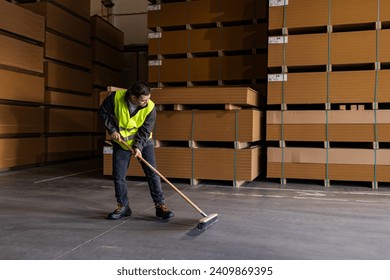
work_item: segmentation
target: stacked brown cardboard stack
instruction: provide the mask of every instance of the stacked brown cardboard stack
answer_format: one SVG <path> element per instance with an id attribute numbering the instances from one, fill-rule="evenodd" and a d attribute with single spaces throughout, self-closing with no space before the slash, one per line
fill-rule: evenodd
<path id="1" fill-rule="evenodd" d="M 93 141 L 95 130 L 95 114 L 96 98 L 92 95 L 91 78 L 92 58 L 89 14 L 90 10 L 90 0 L 76 1 L 77 0 L 67 1 L 59 0 L 57 1 L 42 1 L 38 3 L 24 4 L 20 6 L 45 17 L 45 40 L 44 44 L 45 70 L 45 109 L 46 113 L 45 124 L 45 135 L 47 139 L 47 161 L 52 161 L 91 156 L 94 150 Z"/>
<path id="2" fill-rule="evenodd" d="M 42 107 L 44 99 L 43 54 L 44 30 L 44 18 L 6 1 L 0 1 L 0 10 L 2 14 L 0 18 L 0 140 L 0 170 L 17 166 L 41 163 L 45 161 L 45 140 L 41 136 L 44 131 L 44 111 Z"/>
<path id="3" fill-rule="evenodd" d="M 190 178 L 193 184 L 198 180 L 224 180 L 233 181 L 233 185 L 240 185 L 242 181 L 251 181 L 260 174 L 260 159 L 261 149 L 258 144 L 262 137 L 262 113 L 258 109 L 261 103 L 258 92 L 263 93 L 265 88 L 267 36 L 266 23 L 267 13 L 265 0 L 243 0 L 239 5 L 233 0 L 211 1 L 207 0 L 197 1 L 150 1 L 148 13 L 148 26 L 151 31 L 149 35 L 149 82 L 158 89 L 154 90 L 152 99 L 162 108 L 156 124 L 155 137 L 160 146 L 156 151 L 156 156 L 160 155 L 159 164 L 161 169 L 174 178 Z M 243 106 L 244 110 L 231 110 L 237 106 Z"/>
<path id="4" fill-rule="evenodd" d="M 260 140 L 263 140 L 263 114 L 257 109 L 260 104 L 260 98 L 258 93 L 252 89 L 244 87 L 229 88 L 223 87 L 165 87 L 152 91 L 153 100 L 165 110 L 159 112 L 154 133 L 155 138 L 159 146 L 156 150 L 158 155 L 162 154 L 167 148 L 166 156 L 160 159 L 167 173 L 176 178 L 188 178 L 192 180 L 192 184 L 196 184 L 198 180 L 221 180 L 233 182 L 233 186 L 238 186 L 245 182 L 251 181 L 260 175 L 261 169 L 260 163 L 261 153 Z M 169 110 L 168 105 L 175 105 L 176 110 Z M 232 105 L 241 107 L 239 109 L 229 110 Z"/>
<path id="5" fill-rule="evenodd" d="M 93 86 L 97 89 L 104 89 L 113 85 L 121 87 L 127 85 L 123 75 L 121 72 L 124 67 L 123 55 L 124 41 L 124 33 L 98 15 L 91 16 L 91 29 L 93 53 Z"/>
<path id="6" fill-rule="evenodd" d="M 268 106 L 271 110 L 267 112 L 267 138 L 270 146 L 277 146 L 268 148 L 268 158 L 267 177 L 272 178 L 281 178 L 283 183 L 288 178 L 324 180 L 327 186 L 333 180 L 368 181 L 376 188 L 378 182 L 388 182 L 388 178 L 381 173 L 390 163 L 387 159 L 387 149 L 379 149 L 379 143 L 389 143 L 387 129 L 390 123 L 387 117 L 389 97 L 387 80 L 390 74 L 389 67 L 390 58 L 386 50 L 390 43 L 388 24 L 390 18 L 388 12 L 389 3 L 381 1 L 336 1 L 322 0 L 313 2 L 308 0 L 294 1 L 270 1 L 269 14 L 269 45 L 268 66 L 270 70 L 268 86 Z M 358 152 L 359 157 L 354 156 Z"/>
<path id="7" fill-rule="evenodd" d="M 124 65 L 123 48 L 124 50 L 124 33 L 115 27 L 110 23 L 98 15 L 94 15 L 91 18 L 92 54 L 93 61 L 92 72 L 92 84 L 94 97 L 96 97 L 99 105 L 101 99 L 100 94 L 102 90 L 106 90 L 108 86 L 114 85 L 120 87 L 126 87 L 126 81 L 123 73 Z M 103 151 L 104 135 L 104 126 L 98 116 L 95 117 L 96 125 L 96 132 L 102 136 L 95 138 L 96 153 L 102 155 Z"/>
<path id="8" fill-rule="evenodd" d="M 266 56 L 265 51 L 267 47 L 266 12 L 266 1 L 250 0 L 240 1 L 239 5 L 233 0 L 211 1 L 207 0 L 181 2 L 161 1 L 149 6 L 148 17 L 148 28 L 152 31 L 149 35 L 149 80 L 154 86 L 163 87 L 167 86 L 228 85 L 255 86 L 262 87 L 266 78 Z"/>
<path id="9" fill-rule="evenodd" d="M 152 90 L 152 99 L 161 110 L 158 114 L 156 125 L 153 134 L 157 146 L 156 150 L 157 168 L 164 176 L 172 178 L 190 179 L 192 184 L 196 184 L 200 180 L 213 180 L 230 181 L 234 186 L 238 186 L 245 182 L 251 181 L 259 176 L 264 166 L 261 165 L 262 151 L 260 141 L 264 139 L 264 116 L 257 108 L 260 103 L 260 98 L 258 93 L 252 89 L 244 87 L 227 88 L 223 87 L 167 87 Z M 110 175 L 112 171 L 111 163 L 112 151 L 111 147 L 106 147 L 104 157 L 104 175 Z M 143 176 L 142 170 L 135 161 L 129 168 L 128 175 L 133 176 Z M 234 108 L 234 110 L 226 110 L 221 108 Z"/>

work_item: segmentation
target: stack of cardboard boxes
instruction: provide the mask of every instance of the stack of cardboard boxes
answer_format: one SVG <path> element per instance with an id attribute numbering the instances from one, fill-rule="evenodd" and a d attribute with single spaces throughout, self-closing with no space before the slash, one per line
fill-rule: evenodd
<path id="1" fill-rule="evenodd" d="M 88 157 L 102 154 L 102 144 L 104 140 L 104 131 L 97 115 L 97 110 L 100 90 L 114 83 L 123 86 L 123 78 L 119 78 L 123 61 L 121 57 L 125 35 L 110 24 L 97 16 L 90 18 L 90 0 L 44 0 L 36 3 L 22 4 L 13 4 L 6 1 L 0 1 L 0 8 L 2 15 L 0 22 L 0 92 L 0 113 L 1 119 L 0 146 L 3 156 L 0 162 L 0 169 L 63 160 Z M 110 75 L 112 71 L 119 75 Z"/>
<path id="2" fill-rule="evenodd" d="M 44 39 L 44 18 L 5 1 L 0 1 L 0 10 L 2 14 L 0 18 L 0 134 L 0 169 L 8 168 L 19 165 L 36 164 L 45 162 L 45 139 L 41 137 L 44 130 L 44 110 L 41 105 L 44 101 L 43 55 L 44 51 L 43 45 Z"/>
<path id="3" fill-rule="evenodd" d="M 100 105 L 101 99 L 101 92 L 106 90 L 110 86 L 114 85 L 120 87 L 126 87 L 126 81 L 123 73 L 124 65 L 124 58 L 123 54 L 124 44 L 124 33 L 107 21 L 98 15 L 91 16 L 92 60 L 92 80 L 93 94 L 97 99 L 97 105 Z M 96 116 L 96 132 L 102 136 L 95 138 L 95 152 L 101 156 L 103 153 L 105 128 L 99 116 Z"/>
<path id="4" fill-rule="evenodd" d="M 264 137 L 263 113 L 258 108 L 260 104 L 260 94 L 252 89 L 244 87 L 188 87 L 184 88 L 166 87 L 152 91 L 153 99 L 166 110 L 159 112 L 154 133 L 158 146 L 156 153 L 160 156 L 168 175 L 175 178 L 190 178 L 192 184 L 197 184 L 201 180 L 220 180 L 232 182 L 233 187 L 254 180 L 265 166 L 261 166 L 262 150 L 260 142 Z"/>
<path id="5" fill-rule="evenodd" d="M 267 127 L 268 155 L 267 178 L 281 178 L 283 183 L 288 178 L 324 180 L 326 186 L 333 180 L 363 181 L 372 182 L 375 188 L 378 182 L 390 182 L 388 174 L 390 162 L 386 145 L 389 141 L 387 129 L 390 123 L 388 116 L 389 88 L 387 81 L 390 76 L 389 66 L 390 58 L 387 50 L 390 43 L 389 20 L 389 3 L 382 1 L 336 1 L 322 0 L 313 2 L 307 0 L 271 1 L 269 9 L 269 42 L 268 65 L 269 69 Z"/>
<path id="6" fill-rule="evenodd" d="M 266 83 L 267 15 L 267 1 L 249 0 L 241 1 L 239 5 L 233 0 L 209 1 L 205 0 L 195 1 L 150 1 L 148 12 L 149 44 L 149 82 L 156 88 L 152 94 L 152 98 L 161 109 L 158 115 L 154 136 L 157 146 L 156 155 L 159 166 L 168 177 L 191 179 L 191 183 L 195 184 L 200 180 L 213 180 L 230 181 L 237 187 L 244 182 L 251 181 L 260 175 L 262 168 L 261 161 L 264 157 L 260 143 L 264 138 L 263 113 L 260 109 Z"/>
<path id="7" fill-rule="evenodd" d="M 90 21 L 90 0 L 81 1 L 43 1 L 36 3 L 20 5 L 24 8 L 39 14 L 45 18 L 44 66 L 45 70 L 45 136 L 47 140 L 47 161 L 52 161 L 93 155 L 94 122 L 95 113 L 93 109 L 96 101 L 92 95 L 91 80 L 92 54 L 91 50 Z"/>
<path id="8" fill-rule="evenodd" d="M 92 50 L 93 50 L 93 86 L 97 95 L 102 89 L 105 90 L 109 86 L 114 85 L 120 87 L 126 87 L 126 82 L 122 72 L 124 68 L 124 59 L 123 55 L 124 43 L 124 33 L 118 29 L 101 17 L 95 14 L 91 19 Z"/>
<path id="9" fill-rule="evenodd" d="M 149 81 L 156 86 L 160 87 L 176 85 L 188 86 L 207 85 L 257 85 L 265 82 L 266 76 L 266 49 L 267 45 L 266 26 L 266 1 L 250 0 L 241 1 L 239 5 L 233 0 L 210 1 L 206 0 L 180 1 L 175 2 L 153 1 L 156 3 L 149 6 L 148 17 L 148 28 L 152 31 L 149 35 Z"/>

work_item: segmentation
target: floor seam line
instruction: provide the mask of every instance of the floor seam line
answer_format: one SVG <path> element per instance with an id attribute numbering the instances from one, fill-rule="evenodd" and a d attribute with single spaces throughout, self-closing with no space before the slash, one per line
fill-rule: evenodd
<path id="1" fill-rule="evenodd" d="M 35 184 L 37 184 L 52 181 L 65 178 L 76 176 L 82 174 L 90 173 L 93 172 L 101 170 L 103 168 L 97 168 L 99 169 L 94 169 L 81 172 L 69 174 L 67 175 L 54 177 L 52 178 L 41 180 L 33 182 Z"/>

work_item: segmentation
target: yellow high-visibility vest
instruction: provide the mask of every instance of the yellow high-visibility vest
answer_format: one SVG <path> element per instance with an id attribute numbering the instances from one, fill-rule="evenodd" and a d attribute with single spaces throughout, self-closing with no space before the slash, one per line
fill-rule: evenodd
<path id="1" fill-rule="evenodd" d="M 138 130 L 143 124 L 146 118 L 150 112 L 154 109 L 155 105 L 153 101 L 149 100 L 147 106 L 139 110 L 135 115 L 131 117 L 129 109 L 125 99 L 126 90 L 120 90 L 116 92 L 114 100 L 115 112 L 115 116 L 117 120 L 119 128 L 119 132 L 123 140 L 131 147 L 133 143 L 134 138 Z M 126 146 L 115 139 L 114 141 L 121 145 L 123 149 L 127 150 Z M 152 136 L 151 132 L 150 139 Z"/>

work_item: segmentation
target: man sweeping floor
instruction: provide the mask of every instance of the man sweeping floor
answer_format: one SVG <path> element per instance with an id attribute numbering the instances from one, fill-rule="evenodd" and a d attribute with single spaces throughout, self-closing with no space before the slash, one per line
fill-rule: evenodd
<path id="1" fill-rule="evenodd" d="M 117 206 L 115 210 L 108 215 L 109 219 L 116 220 L 126 216 L 130 216 L 132 213 L 129 203 L 126 177 L 130 162 L 131 156 L 138 158 L 143 158 L 154 167 L 156 166 L 154 147 L 154 142 L 152 139 L 152 131 L 154 127 L 156 118 L 156 107 L 152 100 L 150 100 L 151 94 L 150 86 L 144 82 L 137 82 L 127 90 L 121 90 L 112 92 L 102 103 L 99 109 L 99 115 L 103 121 L 106 128 L 113 141 L 113 176 Z M 155 205 L 156 212 L 156 216 L 165 221 L 171 219 L 174 215 L 165 204 L 164 199 L 164 194 L 162 189 L 160 177 L 141 161 L 141 164 L 149 186 L 150 194 Z M 132 152 L 127 148 L 131 146 Z"/>

